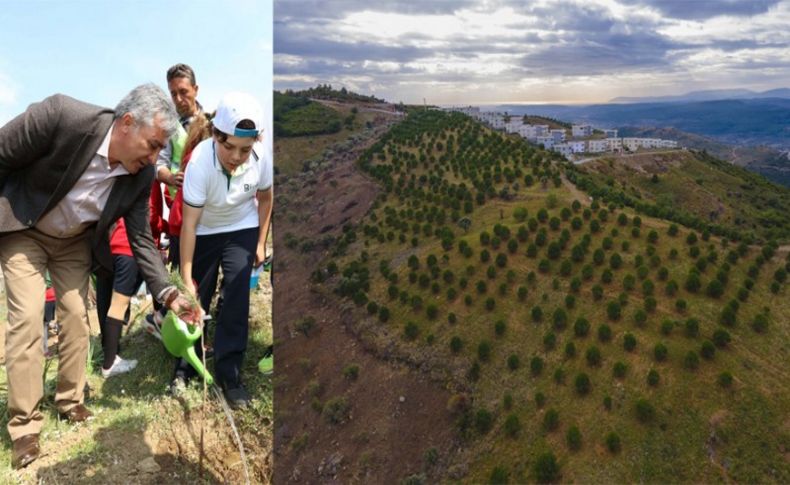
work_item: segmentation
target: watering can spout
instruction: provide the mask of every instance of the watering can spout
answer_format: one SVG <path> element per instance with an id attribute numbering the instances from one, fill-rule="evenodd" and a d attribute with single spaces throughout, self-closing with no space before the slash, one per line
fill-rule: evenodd
<path id="1" fill-rule="evenodd" d="M 191 365 L 206 382 L 209 386 L 213 384 L 213 378 L 211 374 L 203 367 L 201 360 L 197 355 L 193 345 L 187 349 L 186 354 L 184 357 L 187 362 Z"/>
<path id="2" fill-rule="evenodd" d="M 197 355 L 194 348 L 195 344 L 199 339 L 202 333 L 202 329 L 198 326 L 194 326 L 188 325 L 182 320 L 172 311 L 169 311 L 163 320 L 161 331 L 163 343 L 168 352 L 177 357 L 185 359 L 209 385 L 213 384 L 213 379 L 210 373 L 205 369 Z"/>

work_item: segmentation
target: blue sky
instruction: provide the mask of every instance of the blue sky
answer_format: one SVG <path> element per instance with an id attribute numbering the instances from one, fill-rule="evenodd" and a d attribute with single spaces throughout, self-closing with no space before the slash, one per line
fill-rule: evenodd
<path id="1" fill-rule="evenodd" d="M 151 81 L 166 89 L 166 69 L 179 61 L 194 67 L 200 88 L 198 99 L 206 109 L 212 110 L 223 93 L 233 90 L 249 91 L 259 99 L 270 114 L 272 82 L 272 1 L 249 0 L 231 1 L 216 0 L 136 1 L 12 1 L 3 1 L 0 13 L 0 125 L 23 111 L 28 104 L 57 92 L 100 105 L 112 107 L 134 86 Z"/>
<path id="2" fill-rule="evenodd" d="M 323 0 L 278 0 L 274 6 L 275 87 L 299 89 L 325 82 L 396 102 L 445 104 L 541 102 L 576 103 L 604 102 L 614 97 L 674 95 L 696 90 L 742 88 L 760 91 L 790 86 L 790 0 L 338 0 L 327 5 Z"/>

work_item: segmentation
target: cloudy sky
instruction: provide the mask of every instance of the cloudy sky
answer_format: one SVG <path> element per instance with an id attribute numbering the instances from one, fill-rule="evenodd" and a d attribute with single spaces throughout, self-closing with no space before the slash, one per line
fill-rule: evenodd
<path id="1" fill-rule="evenodd" d="M 601 103 L 618 96 L 674 95 L 701 89 L 748 88 L 756 91 L 790 86 L 790 0 L 422 0 L 276 0 L 274 7 L 274 88 L 301 88 L 324 82 L 383 97 L 390 101 L 442 104 L 524 102 Z"/>
<path id="2" fill-rule="evenodd" d="M 242 90 L 259 97 L 265 109 L 271 106 L 272 80 L 272 5 L 270 1 L 248 0 L 137 0 L 130 2 L 108 2 L 104 0 L 73 0 L 68 2 L 48 0 L 5 0 L 0 11 L 0 126 L 32 103 L 58 91 L 95 104 L 112 107 L 134 86 L 151 81 L 166 89 L 166 69 L 179 61 L 194 67 L 199 87 L 198 99 L 206 109 L 213 110 L 222 95 L 230 90 Z"/>

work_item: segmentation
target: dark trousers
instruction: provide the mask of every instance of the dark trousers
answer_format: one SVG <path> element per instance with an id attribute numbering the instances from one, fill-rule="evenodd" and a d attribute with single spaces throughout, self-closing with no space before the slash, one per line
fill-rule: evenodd
<path id="1" fill-rule="evenodd" d="M 258 227 L 214 235 L 197 236 L 193 260 L 193 278 L 197 281 L 199 298 L 203 310 L 208 314 L 212 298 L 216 292 L 220 266 L 222 268 L 224 301 L 216 319 L 216 329 L 214 337 L 214 366 L 216 381 L 222 386 L 229 388 L 237 387 L 240 383 L 240 374 L 248 339 L 250 293 L 249 284 L 258 238 Z M 187 362 L 180 358 L 175 371 L 188 377 L 195 374 Z M 202 349 L 198 341 L 195 351 L 202 356 Z"/>
<path id="2" fill-rule="evenodd" d="M 108 331 L 107 315 L 111 304 L 113 291 L 126 296 L 133 296 L 142 283 L 142 278 L 134 257 L 123 255 L 114 255 L 114 273 L 96 272 L 96 305 L 102 340 L 102 344 L 105 355 L 112 354 L 112 356 L 120 352 L 120 334 L 115 338 L 115 331 Z M 122 322 L 128 323 L 130 315 L 130 309 L 128 305 Z M 109 340 L 106 335 L 114 335 Z"/>

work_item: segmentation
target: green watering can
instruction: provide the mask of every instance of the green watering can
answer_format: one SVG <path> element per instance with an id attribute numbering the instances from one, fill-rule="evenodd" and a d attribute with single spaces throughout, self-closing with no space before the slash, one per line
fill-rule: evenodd
<path id="1" fill-rule="evenodd" d="M 173 311 L 168 311 L 162 322 L 161 330 L 162 340 L 165 347 L 172 355 L 185 359 L 209 385 L 213 384 L 213 378 L 209 372 L 204 368 L 201 361 L 195 353 L 194 344 L 198 342 L 202 333 L 202 329 L 197 326 L 189 325 L 178 317 Z"/>

